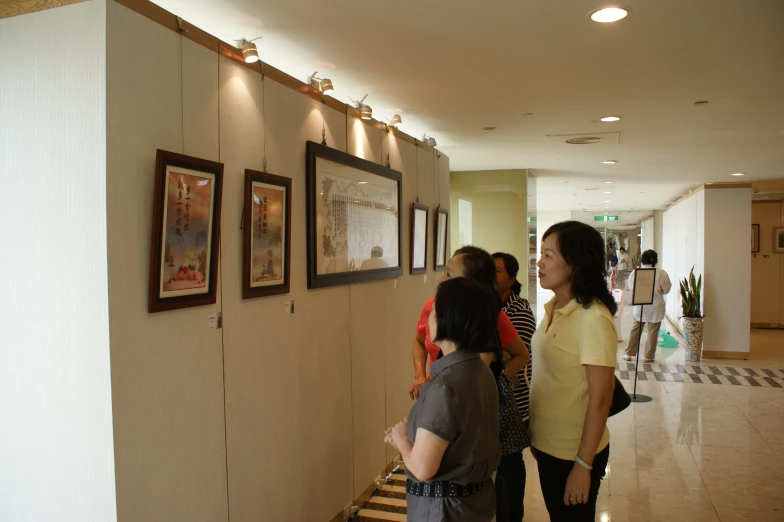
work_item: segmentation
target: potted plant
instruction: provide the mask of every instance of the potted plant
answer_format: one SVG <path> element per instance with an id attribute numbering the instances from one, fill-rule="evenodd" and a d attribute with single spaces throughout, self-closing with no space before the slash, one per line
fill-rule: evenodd
<path id="1" fill-rule="evenodd" d="M 700 361 L 703 337 L 703 316 L 701 312 L 701 287 L 702 285 L 701 276 L 695 280 L 694 267 L 692 267 L 689 277 L 680 281 L 680 294 L 681 294 L 684 331 L 686 357 L 686 361 Z"/>

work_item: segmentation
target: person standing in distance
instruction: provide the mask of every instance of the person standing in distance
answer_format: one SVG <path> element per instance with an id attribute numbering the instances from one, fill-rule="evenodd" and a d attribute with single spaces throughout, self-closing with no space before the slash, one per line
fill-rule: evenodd
<path id="1" fill-rule="evenodd" d="M 663 269 L 656 268 L 654 295 L 653 304 L 644 307 L 642 318 L 643 325 L 640 324 L 641 314 L 641 306 L 633 306 L 633 316 L 635 320 L 623 360 L 630 361 L 638 352 L 641 329 L 647 325 L 647 335 L 643 362 L 650 363 L 654 361 L 660 327 L 665 313 L 665 307 L 664 296 L 670 292 L 672 284 L 668 275 Z M 653 250 L 647 250 L 642 254 L 641 259 L 642 268 L 655 268 L 658 263 L 658 254 Z M 635 270 L 628 279 L 628 290 L 634 290 Z"/>

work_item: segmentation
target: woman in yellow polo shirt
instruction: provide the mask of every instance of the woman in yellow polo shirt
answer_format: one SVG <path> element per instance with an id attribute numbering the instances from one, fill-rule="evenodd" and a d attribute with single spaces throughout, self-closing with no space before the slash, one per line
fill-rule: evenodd
<path id="1" fill-rule="evenodd" d="M 603 239 L 596 230 L 580 222 L 568 221 L 552 225 L 544 235 L 538 264 L 541 286 L 554 292 L 555 296 L 545 307 L 545 315 L 532 339 L 533 367 L 530 422 L 532 439 L 532 450 L 537 460 L 541 487 L 551 521 L 588 522 L 594 520 L 597 496 L 609 457 L 609 432 L 606 425 L 614 389 L 617 339 L 613 318 L 617 306 L 605 283 L 606 270 Z"/>

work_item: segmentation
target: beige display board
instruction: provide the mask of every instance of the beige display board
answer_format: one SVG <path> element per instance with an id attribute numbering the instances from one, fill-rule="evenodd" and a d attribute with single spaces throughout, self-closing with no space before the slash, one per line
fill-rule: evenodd
<path id="1" fill-rule="evenodd" d="M 656 272 L 656 268 L 637 268 L 635 271 L 634 285 L 632 301 L 632 305 L 649 305 L 653 304 L 655 286 Z"/>

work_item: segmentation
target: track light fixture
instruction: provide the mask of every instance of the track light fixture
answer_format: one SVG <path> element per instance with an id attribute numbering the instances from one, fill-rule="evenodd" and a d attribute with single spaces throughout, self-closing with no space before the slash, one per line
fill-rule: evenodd
<path id="1" fill-rule="evenodd" d="M 400 115 L 401 114 L 394 114 L 390 122 L 390 125 L 397 128 L 398 127 L 403 124 L 402 123 L 402 119 Z"/>
<path id="2" fill-rule="evenodd" d="M 364 100 L 367 98 L 368 94 L 367 94 L 358 102 L 356 102 L 356 108 L 361 111 L 361 119 L 368 120 L 372 119 L 372 108 L 368 105 L 364 104 Z"/>
<path id="3" fill-rule="evenodd" d="M 309 79 L 310 85 L 315 88 L 322 92 L 323 96 L 334 92 L 334 88 L 333 84 L 331 80 L 326 78 L 319 78 L 316 76 L 319 72 L 314 72 Z"/>
<path id="4" fill-rule="evenodd" d="M 423 142 L 427 144 L 429 146 L 434 148 L 437 144 L 437 143 L 435 139 L 436 138 L 430 137 L 425 134 L 424 136 L 423 134 Z"/>
<path id="5" fill-rule="evenodd" d="M 244 38 L 237 40 L 237 45 L 241 50 L 244 59 L 246 63 L 254 63 L 260 60 L 258 53 L 257 46 L 252 42 L 261 38 L 259 37 L 252 40 L 247 40 Z"/>

